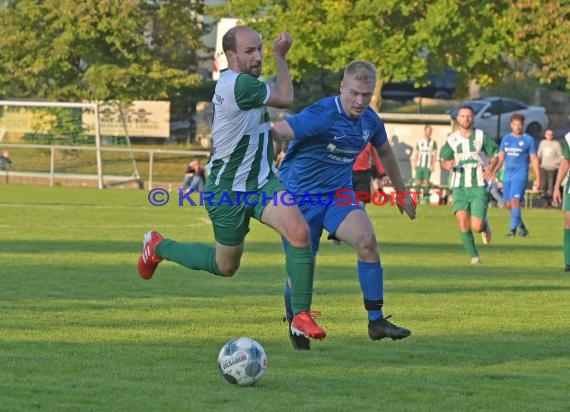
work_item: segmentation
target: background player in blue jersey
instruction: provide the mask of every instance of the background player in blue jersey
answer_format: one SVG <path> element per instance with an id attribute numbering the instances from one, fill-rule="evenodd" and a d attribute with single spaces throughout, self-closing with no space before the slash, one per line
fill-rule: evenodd
<path id="1" fill-rule="evenodd" d="M 524 196 L 528 180 L 529 164 L 529 158 L 532 165 L 535 176 L 534 188 L 540 187 L 540 178 L 539 161 L 537 156 L 536 145 L 533 137 L 522 132 L 524 124 L 524 117 L 521 113 L 516 113 L 511 116 L 510 124 L 512 131 L 510 134 L 503 136 L 500 146 L 499 159 L 495 171 L 500 170 L 504 161 L 503 197 L 506 205 L 510 210 L 510 230 L 506 236 L 513 237 L 517 235 L 517 228 L 519 236 L 527 236 L 529 232 L 522 219 L 521 206 Z"/>
<path id="2" fill-rule="evenodd" d="M 392 324 L 382 313 L 383 299 L 383 269 L 381 265 L 375 234 L 368 216 L 360 205 L 352 189 L 352 166 L 356 158 L 369 142 L 376 148 L 381 161 L 396 191 L 403 195 L 402 203 L 397 203 L 401 213 L 405 211 L 410 218 L 415 218 L 415 203 L 406 191 L 396 159 L 388 142 L 384 125 L 378 116 L 369 106 L 376 82 L 376 71 L 374 65 L 365 61 L 353 61 L 346 67 L 340 87 L 340 95 L 322 99 L 304 109 L 301 113 L 273 125 L 274 140 L 292 140 L 281 166 L 280 175 L 287 190 L 295 195 L 300 209 L 310 226 L 313 254 L 317 253 L 323 229 L 327 230 L 330 238 L 334 237 L 352 246 L 358 254 L 358 274 L 365 308 L 368 312 L 368 332 L 371 339 L 378 340 L 383 338 L 402 339 L 412 334 L 409 330 Z M 309 341 L 291 328 L 289 332 L 293 346 L 298 349 L 309 349 Z M 288 279 L 284 292 L 287 319 L 291 321 L 290 288 Z M 290 246 L 284 241 L 285 248 Z M 343 195 L 339 198 L 339 189 Z"/>

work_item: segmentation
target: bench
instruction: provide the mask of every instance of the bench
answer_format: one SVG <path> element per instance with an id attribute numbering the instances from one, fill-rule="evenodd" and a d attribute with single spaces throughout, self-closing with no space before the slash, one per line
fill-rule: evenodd
<path id="1" fill-rule="evenodd" d="M 533 201 L 536 200 L 540 199 L 542 196 L 542 191 L 540 190 L 530 189 L 526 189 L 524 198 L 525 208 L 532 208 L 533 206 Z"/>

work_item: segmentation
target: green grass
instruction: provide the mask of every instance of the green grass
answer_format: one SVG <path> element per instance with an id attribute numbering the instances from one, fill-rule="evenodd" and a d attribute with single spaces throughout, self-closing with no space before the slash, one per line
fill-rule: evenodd
<path id="1" fill-rule="evenodd" d="M 324 240 L 318 260 L 313 307 L 323 312 L 320 322 L 330 334 L 324 342 L 314 342 L 311 352 L 293 352 L 281 321 L 284 262 L 278 235 L 256 222 L 252 224 L 240 272 L 232 279 L 223 279 L 163 262 L 152 281 L 140 280 L 135 267 L 144 231 L 154 228 L 175 239 L 212 242 L 212 233 L 205 211 L 198 207 L 149 206 L 145 191 L 0 185 L 0 410 L 90 411 L 195 410 L 342 411 L 346 410 L 435 411 L 565 411 L 569 409 L 570 357 L 569 353 L 570 277 L 562 271 L 562 212 L 538 209 L 522 211 L 531 235 L 527 238 L 506 239 L 508 218 L 506 210 L 490 210 L 496 238 L 491 246 L 478 245 L 484 264 L 472 268 L 458 238 L 456 223 L 448 207 L 420 206 L 417 221 L 410 221 L 389 207 L 369 207 L 376 230 L 385 269 L 385 314 L 394 314 L 394 322 L 414 330 L 407 340 L 371 342 L 366 334 L 366 321 L 355 271 L 355 254 L 345 245 L 337 246 Z M 226 384 L 216 369 L 218 351 L 228 339 L 244 335 L 260 340 L 269 356 L 268 374 L 254 387 L 241 388 Z"/>

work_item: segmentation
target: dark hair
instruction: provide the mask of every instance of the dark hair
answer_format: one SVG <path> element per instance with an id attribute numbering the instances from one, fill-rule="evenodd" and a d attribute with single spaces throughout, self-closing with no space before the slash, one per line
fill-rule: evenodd
<path id="1" fill-rule="evenodd" d="M 222 49 L 224 53 L 228 50 L 231 51 L 236 52 L 236 36 L 239 31 L 249 30 L 253 31 L 254 30 L 247 26 L 235 26 L 227 31 L 224 35 L 222 39 Z"/>
<path id="2" fill-rule="evenodd" d="M 457 112 L 457 113 L 462 109 L 466 109 L 470 110 L 474 115 L 474 109 L 469 105 L 465 104 L 465 105 L 460 106 Z"/>
<path id="3" fill-rule="evenodd" d="M 510 121 L 512 122 L 514 120 L 518 120 L 522 123 L 524 124 L 525 118 L 525 116 L 523 114 L 519 113 L 514 113 L 511 117 Z"/>

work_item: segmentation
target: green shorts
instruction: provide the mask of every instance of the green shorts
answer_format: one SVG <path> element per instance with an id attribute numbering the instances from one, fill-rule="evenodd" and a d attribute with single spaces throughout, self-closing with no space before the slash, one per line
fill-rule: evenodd
<path id="1" fill-rule="evenodd" d="M 453 188 L 452 194 L 453 196 L 453 204 L 452 209 L 454 213 L 461 210 L 465 210 L 470 212 L 471 216 L 475 216 L 484 219 L 486 216 L 488 205 L 488 194 L 485 187 L 474 187 L 472 188 Z"/>
<path id="2" fill-rule="evenodd" d="M 425 167 L 416 167 L 415 179 L 421 181 L 425 181 L 429 182 L 431 173 L 430 169 Z"/>
<path id="3" fill-rule="evenodd" d="M 279 180 L 275 175 L 271 174 L 267 183 L 257 191 L 241 192 L 236 192 L 231 190 L 221 189 L 208 179 L 204 193 L 208 195 L 204 200 L 205 207 L 208 213 L 213 226 L 215 239 L 219 243 L 226 246 L 237 246 L 243 242 L 249 230 L 249 226 L 250 218 L 252 217 L 259 221 L 266 206 L 278 200 L 276 193 L 285 190 Z"/>

